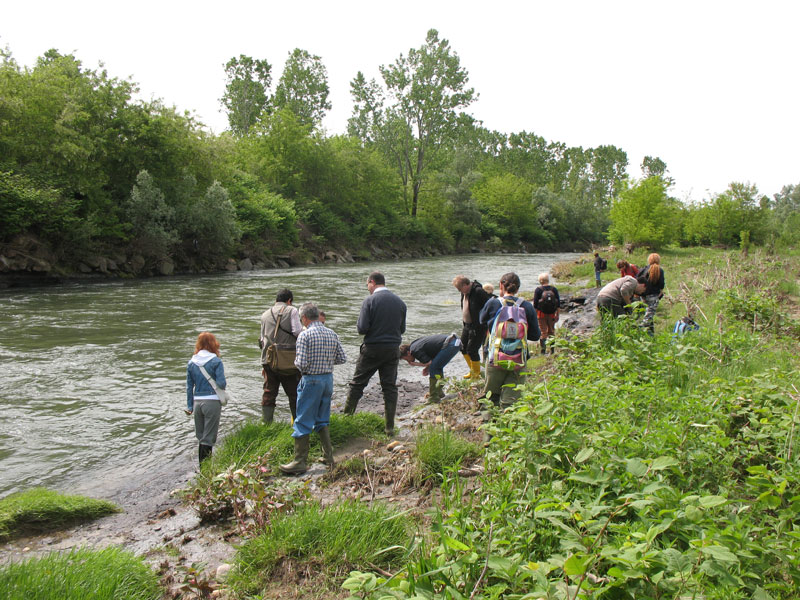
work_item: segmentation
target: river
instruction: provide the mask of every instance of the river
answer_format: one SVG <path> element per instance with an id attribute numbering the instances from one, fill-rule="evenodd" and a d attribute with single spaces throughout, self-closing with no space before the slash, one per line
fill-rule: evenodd
<path id="1" fill-rule="evenodd" d="M 555 262 L 575 258 L 576 254 L 511 254 L 452 256 L 400 261 L 297 267 L 285 269 L 127 281 L 65 284 L 57 287 L 13 289 L 0 292 L 0 357 L 5 367 L 0 387 L 3 414 L 0 432 L 0 496 L 37 486 L 104 496 L 121 485 L 144 484 L 148 476 L 173 460 L 187 464 L 197 454 L 192 422 L 185 414 L 185 369 L 199 331 L 209 330 L 217 335 L 229 385 L 238 402 L 223 409 L 220 436 L 243 420 L 260 418 L 261 377 L 258 341 L 260 313 L 273 304 L 277 290 L 287 287 L 293 291 L 295 306 L 314 300 L 327 315 L 327 324 L 339 334 L 349 361 L 335 370 L 334 408 L 343 404 L 361 340 L 356 331 L 356 319 L 366 293 L 366 277 L 371 270 L 381 270 L 387 278 L 387 287 L 403 298 L 408 307 L 406 342 L 427 334 L 460 331 L 459 295 L 450 282 L 458 273 L 496 286 L 501 274 L 513 270 L 521 276 L 523 293 L 532 293 L 538 273 L 548 270 Z M 401 362 L 399 378 L 422 380 L 420 370 Z M 466 373 L 466 364 L 458 356 L 447 366 L 446 376 Z M 288 418 L 287 401 L 281 390 L 276 418 Z"/>

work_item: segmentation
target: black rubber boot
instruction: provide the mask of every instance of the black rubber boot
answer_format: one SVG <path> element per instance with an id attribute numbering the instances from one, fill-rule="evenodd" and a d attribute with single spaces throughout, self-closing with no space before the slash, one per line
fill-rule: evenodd
<path id="1" fill-rule="evenodd" d="M 274 416 L 275 406 L 268 406 L 262 405 L 262 419 L 265 424 L 273 423 Z"/>
<path id="2" fill-rule="evenodd" d="M 546 346 L 547 342 L 546 338 L 540 338 L 539 342 L 540 344 L 541 349 L 541 353 L 542 355 L 546 354 Z"/>
<path id="3" fill-rule="evenodd" d="M 439 385 L 439 378 L 435 377 L 429 377 L 429 390 L 428 403 L 439 403 L 441 400 L 441 389 Z"/>
<path id="4" fill-rule="evenodd" d="M 394 423 L 396 408 L 396 401 L 388 401 L 384 400 L 385 412 L 385 432 L 387 436 L 392 437 L 394 434 Z"/>
<path id="5" fill-rule="evenodd" d="M 199 463 L 202 464 L 204 460 L 212 455 L 212 446 L 201 444 L 199 446 Z"/>

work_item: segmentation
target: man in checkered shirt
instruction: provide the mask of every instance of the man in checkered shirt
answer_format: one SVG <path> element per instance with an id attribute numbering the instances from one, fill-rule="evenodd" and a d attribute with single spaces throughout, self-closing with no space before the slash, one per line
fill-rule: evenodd
<path id="1" fill-rule="evenodd" d="M 293 435 L 295 446 L 295 457 L 293 461 L 280 467 L 281 471 L 287 474 L 298 474 L 306 472 L 309 447 L 309 439 L 311 431 L 317 431 L 323 450 L 325 463 L 330 469 L 334 468 L 333 453 L 329 430 L 331 401 L 333 390 L 333 371 L 334 365 L 346 363 L 346 356 L 337 334 L 323 325 L 319 320 L 319 309 L 314 303 L 304 303 L 299 312 L 301 323 L 306 327 L 297 338 L 295 365 L 302 375 L 298 388 L 297 407 L 297 416 L 293 425 Z"/>

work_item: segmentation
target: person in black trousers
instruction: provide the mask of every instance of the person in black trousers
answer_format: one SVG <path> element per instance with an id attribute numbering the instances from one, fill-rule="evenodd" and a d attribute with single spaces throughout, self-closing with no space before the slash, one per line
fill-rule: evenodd
<path id="1" fill-rule="evenodd" d="M 398 392 L 396 383 L 399 359 L 399 349 L 406 326 L 407 307 L 399 297 L 386 288 L 384 275 L 377 271 L 370 274 L 367 281 L 367 289 L 370 295 L 363 301 L 357 324 L 357 331 L 364 336 L 355 370 L 350 383 L 344 413 L 350 415 L 354 414 L 366 386 L 377 370 L 384 399 L 386 435 L 394 435 L 394 420 L 398 396 Z"/>

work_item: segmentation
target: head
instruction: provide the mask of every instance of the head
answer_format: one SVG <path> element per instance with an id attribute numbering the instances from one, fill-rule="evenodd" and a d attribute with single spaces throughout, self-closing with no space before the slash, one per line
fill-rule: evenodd
<path id="1" fill-rule="evenodd" d="M 367 285 L 368 292 L 372 294 L 377 287 L 385 286 L 385 277 L 381 272 L 375 271 L 368 276 Z"/>
<path id="2" fill-rule="evenodd" d="M 538 280 L 540 285 L 549 285 L 549 273 L 545 272 L 538 275 Z"/>
<path id="3" fill-rule="evenodd" d="M 483 285 L 483 289 L 489 294 L 491 295 L 494 293 L 494 289 L 495 289 L 493 285 L 489 283 Z"/>
<path id="4" fill-rule="evenodd" d="M 500 290 L 503 295 L 509 294 L 512 295 L 516 294 L 519 290 L 521 283 L 520 279 L 516 273 L 510 272 L 503 275 L 500 279 Z"/>
<path id="5" fill-rule="evenodd" d="M 326 320 L 326 317 L 325 312 L 320 310 L 319 313 L 319 318 L 318 320 L 323 324 L 325 324 Z"/>
<path id="6" fill-rule="evenodd" d="M 310 302 L 306 302 L 300 307 L 299 312 L 300 319 L 302 324 L 306 326 L 312 322 L 319 320 L 320 313 L 318 307 L 314 303 Z"/>
<path id="7" fill-rule="evenodd" d="M 459 275 L 454 278 L 452 284 L 460 293 L 464 295 L 468 293 L 471 282 L 467 277 L 463 275 Z"/>
<path id="8" fill-rule="evenodd" d="M 410 344 L 401 344 L 399 350 L 400 358 L 410 362 L 414 359 L 410 349 Z"/>
<path id="9" fill-rule="evenodd" d="M 651 253 L 648 257 L 648 264 L 649 266 L 647 275 L 650 282 L 654 284 L 657 283 L 660 278 L 661 274 L 660 261 L 660 256 L 656 253 Z"/>
<path id="10" fill-rule="evenodd" d="M 647 286 L 648 281 L 646 276 L 637 277 L 637 286 L 634 292 L 638 295 L 641 295 L 645 290 Z"/>
<path id="11" fill-rule="evenodd" d="M 648 256 L 647 260 L 649 266 L 650 265 L 656 264 L 660 265 L 660 255 L 656 253 L 652 253 Z"/>
<path id="12" fill-rule="evenodd" d="M 280 290 L 276 296 L 276 302 L 281 302 L 291 304 L 293 300 L 293 296 L 292 292 L 287 288 L 283 288 L 285 289 Z"/>
<path id="13" fill-rule="evenodd" d="M 617 269 L 621 270 L 625 269 L 629 267 L 629 262 L 623 259 L 621 259 L 616 262 Z"/>
<path id="14" fill-rule="evenodd" d="M 596 258 L 599 257 L 599 253 L 597 252 L 595 252 L 594 254 L 594 258 L 595 256 Z"/>
<path id="15" fill-rule="evenodd" d="M 220 344 L 214 335 L 209 332 L 201 332 L 197 338 L 195 346 L 195 355 L 202 350 L 206 350 L 218 356 L 220 355 Z"/>

